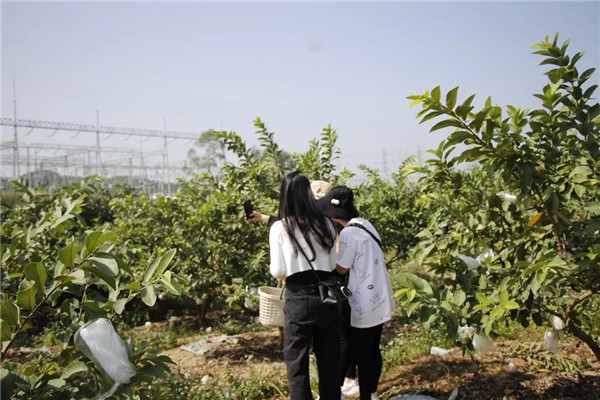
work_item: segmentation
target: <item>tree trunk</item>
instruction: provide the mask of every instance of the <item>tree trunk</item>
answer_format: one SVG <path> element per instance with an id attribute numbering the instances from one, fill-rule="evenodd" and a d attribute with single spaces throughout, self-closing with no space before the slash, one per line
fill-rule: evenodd
<path id="1" fill-rule="evenodd" d="M 594 341 L 594 339 L 586 333 L 579 327 L 574 323 L 572 319 L 570 319 L 567 325 L 567 329 L 576 337 L 585 343 L 591 349 L 595 356 L 598 361 L 600 361 L 600 344 Z"/>

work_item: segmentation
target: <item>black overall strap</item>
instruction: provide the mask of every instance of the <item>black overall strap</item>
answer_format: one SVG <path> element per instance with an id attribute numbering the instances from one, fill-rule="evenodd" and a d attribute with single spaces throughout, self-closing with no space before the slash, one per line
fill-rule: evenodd
<path id="1" fill-rule="evenodd" d="M 372 233 L 365 227 L 363 225 L 356 223 L 349 223 L 345 226 L 350 227 L 356 227 L 361 229 L 368 233 L 375 241 L 380 247 L 381 249 L 381 241 Z"/>

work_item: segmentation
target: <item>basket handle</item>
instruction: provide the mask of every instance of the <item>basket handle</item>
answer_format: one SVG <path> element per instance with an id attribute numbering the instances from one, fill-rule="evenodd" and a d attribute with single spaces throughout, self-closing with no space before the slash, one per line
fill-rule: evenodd
<path id="1" fill-rule="evenodd" d="M 285 286 L 286 284 L 285 280 L 280 281 L 282 282 L 282 290 L 279 297 L 279 300 L 282 300 L 283 294 L 285 290 Z"/>

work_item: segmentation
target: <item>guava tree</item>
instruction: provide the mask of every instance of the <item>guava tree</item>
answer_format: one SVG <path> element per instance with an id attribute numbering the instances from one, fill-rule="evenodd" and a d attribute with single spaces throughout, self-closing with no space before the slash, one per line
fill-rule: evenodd
<path id="1" fill-rule="evenodd" d="M 356 204 L 360 213 L 374 225 L 383 239 L 382 248 L 388 256 L 387 261 L 390 265 L 395 262 L 407 259 L 408 251 L 418 243 L 417 234 L 426 226 L 429 210 L 421 205 L 418 201 L 422 194 L 420 185 L 410 181 L 402 171 L 391 174 L 390 179 L 383 179 L 378 170 L 362 165 L 358 165 L 366 177 L 354 190 Z"/>
<path id="2" fill-rule="evenodd" d="M 539 109 L 527 110 L 508 105 L 505 111 L 488 98 L 483 108 L 475 109 L 472 95 L 462 102 L 458 101 L 458 88 L 451 89 L 443 98 L 439 87 L 420 95 L 410 96 L 414 105 L 422 105 L 418 116 L 422 122 L 437 119 L 431 130 L 454 129 L 433 153 L 425 168 L 414 166 L 409 169 L 425 174 L 421 181 L 429 194 L 422 200 L 436 210 L 428 222 L 428 228 L 420 234 L 419 254 L 429 270 L 428 279 L 406 274 L 402 289 L 397 293 L 409 311 L 419 310 L 422 320 L 428 322 L 445 321 L 451 336 L 456 337 L 458 326 L 467 325 L 479 326 L 488 334 L 509 317 L 526 325 L 532 320 L 538 325 L 551 316 L 561 317 L 567 330 L 587 344 L 600 361 L 600 346 L 585 329 L 597 316 L 597 310 L 590 309 L 600 289 L 600 147 L 600 105 L 591 98 L 598 86 L 587 83 L 595 69 L 579 72 L 576 65 L 584 53 L 567 54 L 569 41 L 559 45 L 557 36 L 534 45 L 534 52 L 544 58 L 541 64 L 552 66 L 545 74 L 548 80 L 541 93 L 535 95 L 541 102 Z M 472 172 L 456 169 L 463 163 L 476 163 L 480 168 Z"/>
<path id="3" fill-rule="evenodd" d="M 175 251 L 167 251 L 157 258 L 147 260 L 145 268 L 132 274 L 124 248 L 115 246 L 116 234 L 106 229 L 87 229 L 83 219 L 78 218 L 85 208 L 85 196 L 73 198 L 60 193 L 53 199 L 48 194 L 33 190 L 20 182 L 14 182 L 22 194 L 22 201 L 3 211 L 2 239 L 1 248 L 3 270 L 2 289 L 2 300 L 0 308 L 2 351 L 3 363 L 15 344 L 31 344 L 33 334 L 42 334 L 44 325 L 52 326 L 54 332 L 47 344 L 59 347 L 48 355 L 41 355 L 26 366 L 5 362 L 1 371 L 2 398 L 67 398 L 72 399 L 89 398 L 110 388 L 113 383 L 110 378 L 74 347 L 73 336 L 79 327 L 96 318 L 103 317 L 111 319 L 122 313 L 128 303 L 137 296 L 147 296 L 150 290 L 169 288 L 173 274 L 169 267 Z M 121 386 L 115 394 L 120 397 L 139 398 L 136 388 L 142 382 L 165 376 L 169 369 L 170 358 L 160 355 L 146 344 L 135 345 L 128 341 L 129 360 L 137 367 L 137 373 L 128 385 Z M 30 218 L 37 213 L 37 219 Z"/>
<path id="4" fill-rule="evenodd" d="M 321 166 L 329 175 L 334 171 L 336 133 L 328 126 L 319 139 L 312 142 L 307 153 L 290 155 L 281 149 L 275 140 L 275 136 L 258 117 L 254 122 L 258 143 L 257 147 L 251 147 L 235 132 L 210 132 L 204 136 L 204 141 L 218 142 L 225 153 L 219 153 L 219 162 L 225 161 L 217 172 L 203 172 L 185 182 L 181 181 L 179 190 L 172 196 L 161 196 L 153 200 L 145 196 L 131 195 L 111 200 L 111 205 L 114 216 L 113 229 L 123 241 L 136 243 L 129 256 L 140 261 L 153 252 L 161 252 L 168 248 L 176 248 L 177 271 L 185 280 L 172 283 L 176 289 L 195 298 L 200 305 L 200 315 L 209 309 L 243 303 L 245 286 L 266 285 L 271 277 L 268 271 L 268 233 L 264 225 L 246 221 L 243 217 L 242 203 L 250 198 L 256 210 L 273 215 L 277 213 L 279 187 L 283 175 L 301 163 L 310 177 L 319 179 L 326 175 L 318 173 Z M 320 154 L 327 158 L 326 165 L 321 164 Z"/>

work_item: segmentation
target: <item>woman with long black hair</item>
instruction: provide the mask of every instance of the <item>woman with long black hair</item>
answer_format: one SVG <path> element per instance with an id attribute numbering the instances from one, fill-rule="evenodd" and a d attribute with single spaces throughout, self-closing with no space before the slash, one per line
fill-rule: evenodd
<path id="1" fill-rule="evenodd" d="M 319 380 L 319 395 L 321 400 L 339 400 L 341 395 L 339 383 L 340 371 L 340 346 L 339 342 L 340 318 L 336 304 L 323 303 L 319 297 L 318 281 L 332 283 L 336 281 L 332 271 L 335 267 L 335 230 L 332 222 L 321 213 L 312 194 L 308 178 L 299 172 L 295 171 L 285 175 L 281 184 L 279 211 L 279 220 L 272 225 L 269 236 L 270 250 L 270 272 L 276 278 L 286 280 L 284 311 L 284 354 L 291 400 L 312 400 L 309 373 L 309 354 L 311 346 L 316 357 Z"/>

